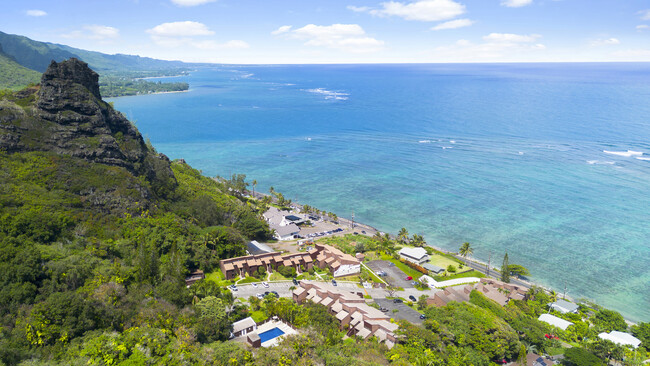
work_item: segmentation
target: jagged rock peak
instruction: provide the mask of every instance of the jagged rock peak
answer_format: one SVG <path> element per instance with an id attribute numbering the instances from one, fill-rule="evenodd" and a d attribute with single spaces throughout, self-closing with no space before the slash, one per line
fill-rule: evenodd
<path id="1" fill-rule="evenodd" d="M 59 63 L 52 61 L 46 71 L 43 73 L 41 81 L 41 94 L 47 93 L 49 88 L 55 88 L 57 92 L 61 92 L 62 87 L 74 84 L 79 84 L 84 87 L 97 98 L 101 99 L 98 80 L 100 76 L 90 68 L 88 64 L 75 58 L 71 58 Z"/>

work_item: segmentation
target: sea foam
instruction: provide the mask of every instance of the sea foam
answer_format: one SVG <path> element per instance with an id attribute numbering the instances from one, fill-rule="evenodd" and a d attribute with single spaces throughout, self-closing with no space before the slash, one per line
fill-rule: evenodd
<path id="1" fill-rule="evenodd" d="M 332 91 L 322 88 L 316 88 L 314 89 L 307 89 L 306 91 L 311 93 L 320 94 L 325 96 L 325 99 L 332 100 L 330 99 L 337 100 L 347 100 L 349 95 L 348 93 Z"/>
<path id="2" fill-rule="evenodd" d="M 603 150 L 604 153 L 619 156 L 626 157 L 639 156 L 643 155 L 643 152 L 634 151 L 630 150 L 624 151 L 613 151 Z"/>

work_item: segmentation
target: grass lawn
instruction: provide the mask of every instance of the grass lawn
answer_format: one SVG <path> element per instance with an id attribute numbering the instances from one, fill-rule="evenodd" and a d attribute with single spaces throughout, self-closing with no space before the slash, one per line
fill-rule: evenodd
<path id="1" fill-rule="evenodd" d="M 444 276 L 436 276 L 433 278 L 437 281 L 442 281 L 454 279 L 459 278 L 473 277 L 484 278 L 485 276 L 484 274 L 475 270 L 473 270 L 468 272 L 457 274 L 451 275 L 446 277 Z"/>
<path id="2" fill-rule="evenodd" d="M 566 348 L 562 347 L 553 347 L 555 348 L 550 348 L 546 350 L 546 353 L 549 355 L 553 356 L 557 355 L 564 354 Z"/>
<path id="3" fill-rule="evenodd" d="M 220 286 L 228 286 L 234 283 L 234 281 L 226 280 L 224 275 L 221 271 L 221 270 L 218 269 L 214 271 L 207 274 L 205 279 L 208 280 L 212 281 L 216 283 Z"/>
<path id="4" fill-rule="evenodd" d="M 445 256 L 437 254 L 434 254 L 430 256 L 430 264 L 446 269 L 449 265 L 454 265 L 457 269 L 459 263 L 457 260 L 453 260 Z"/>
<path id="5" fill-rule="evenodd" d="M 359 235 L 347 234 L 343 236 L 335 236 L 318 239 L 318 243 L 330 245 L 337 248 L 346 253 L 354 256 L 356 254 L 355 247 L 356 243 L 360 243 L 364 244 L 370 242 L 374 242 L 374 240 L 369 237 L 364 235 Z M 354 242 L 355 244 L 350 244 Z"/>
<path id="6" fill-rule="evenodd" d="M 292 280 L 289 278 L 287 278 L 281 275 L 279 272 L 275 271 L 276 272 L 271 273 L 270 277 L 270 281 L 277 281 Z"/>
<path id="7" fill-rule="evenodd" d="M 250 313 L 250 315 L 255 322 L 258 323 L 263 321 L 267 319 L 269 317 L 265 315 L 263 311 L 259 310 L 258 311 L 254 311 Z"/>
<path id="8" fill-rule="evenodd" d="M 240 284 L 244 284 L 256 282 L 262 282 L 263 280 L 253 277 L 247 277 L 244 279 L 237 283 Z"/>

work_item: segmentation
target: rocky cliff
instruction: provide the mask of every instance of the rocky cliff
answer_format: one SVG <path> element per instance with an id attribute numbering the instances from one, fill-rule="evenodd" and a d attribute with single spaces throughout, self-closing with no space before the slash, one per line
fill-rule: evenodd
<path id="1" fill-rule="evenodd" d="M 143 194 L 146 198 L 152 194 L 163 196 L 174 189 L 176 182 L 169 165 L 169 159 L 147 147 L 140 133 L 123 115 L 101 99 L 98 82 L 98 75 L 83 62 L 73 58 L 59 63 L 53 61 L 42 76 L 40 86 L 23 90 L 0 98 L 0 150 L 10 154 L 33 151 L 45 151 L 82 159 L 87 162 L 121 167 L 137 177 L 144 177 L 149 187 L 143 187 Z"/>

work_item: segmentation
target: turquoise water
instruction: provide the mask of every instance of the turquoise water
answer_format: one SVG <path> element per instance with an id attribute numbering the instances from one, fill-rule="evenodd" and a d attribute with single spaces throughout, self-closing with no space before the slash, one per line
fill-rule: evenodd
<path id="1" fill-rule="evenodd" d="M 261 338 L 261 343 L 263 343 L 267 341 L 278 337 L 286 333 L 283 332 L 283 331 L 276 327 L 269 330 L 259 334 L 260 340 Z"/>
<path id="2" fill-rule="evenodd" d="M 566 282 L 569 297 L 591 299 L 634 320 L 650 321 L 650 159 L 650 96 L 650 64 L 506 64 L 502 65 L 389 65 L 231 66 L 196 71 L 187 77 L 173 78 L 190 82 L 190 92 L 113 99 L 117 108 L 126 114 L 160 151 L 174 158 L 183 158 L 209 176 L 242 173 L 259 182 L 257 189 L 265 192 L 271 185 L 288 197 L 349 218 L 354 211 L 356 220 L 395 234 L 403 225 L 412 233 L 421 233 L 430 244 L 454 251 L 467 240 L 475 247 L 474 257 L 499 266 L 506 249 L 511 262 L 529 267 L 534 281 L 563 291 Z"/>

